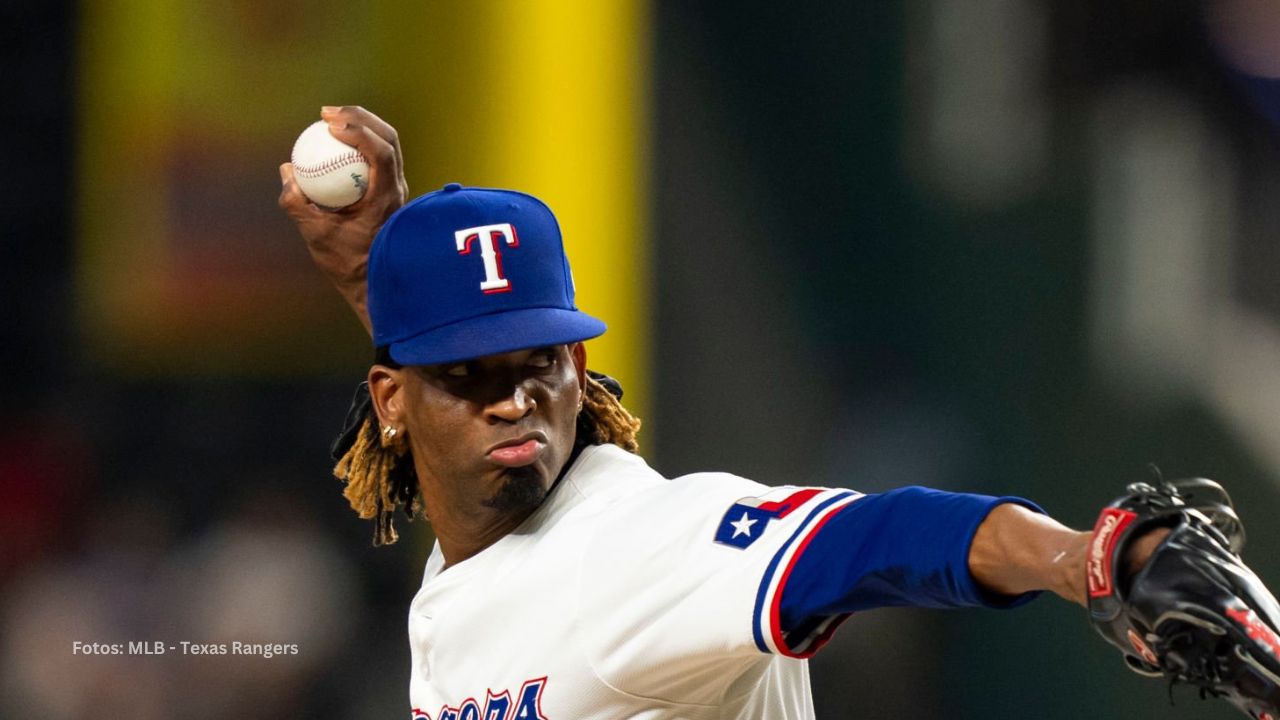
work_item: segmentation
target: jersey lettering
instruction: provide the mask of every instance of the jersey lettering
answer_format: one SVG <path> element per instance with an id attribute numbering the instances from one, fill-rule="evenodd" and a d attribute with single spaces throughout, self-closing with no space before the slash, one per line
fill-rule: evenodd
<path id="1" fill-rule="evenodd" d="M 509 223 L 494 224 L 462 229 L 455 232 L 457 252 L 462 255 L 470 255 L 473 245 L 478 244 L 485 272 L 485 279 L 480 284 L 480 289 L 487 294 L 508 292 L 512 289 L 509 280 L 503 276 L 501 244 L 505 238 L 506 244 L 513 248 L 519 245 L 516 229 Z"/>
<path id="2" fill-rule="evenodd" d="M 541 698 L 547 679 L 543 677 L 535 680 L 526 681 L 519 692 L 513 720 L 547 720 L 540 708 Z"/>
<path id="3" fill-rule="evenodd" d="M 491 690 L 487 692 L 486 705 L 484 715 L 484 720 L 506 720 L 511 703 L 511 697 L 509 692 L 504 690 L 501 695 L 494 695 Z"/>
<path id="4" fill-rule="evenodd" d="M 470 698 L 461 705 L 458 716 L 458 720 L 480 720 L 480 708 L 475 700 Z"/>
<path id="5" fill-rule="evenodd" d="M 548 720 L 541 710 L 542 693 L 547 681 L 546 676 L 524 682 L 517 695 L 516 705 L 512 714 L 512 694 L 505 690 L 499 694 L 494 694 L 492 690 L 487 691 L 483 712 L 474 698 L 468 698 L 456 708 L 445 705 L 439 711 L 434 720 Z M 429 714 L 419 708 L 412 708 L 411 720 L 433 720 Z"/>

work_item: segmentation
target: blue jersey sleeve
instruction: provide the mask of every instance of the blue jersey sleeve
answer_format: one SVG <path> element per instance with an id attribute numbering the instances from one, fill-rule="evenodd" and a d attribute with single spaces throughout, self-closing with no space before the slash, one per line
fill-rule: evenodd
<path id="1" fill-rule="evenodd" d="M 1008 597 L 987 594 L 975 582 L 968 569 L 968 553 L 975 531 L 992 509 L 1005 502 L 1016 502 L 1041 513 L 1042 509 L 1023 499 L 952 493 L 917 487 L 908 487 L 880 494 L 868 495 L 838 510 L 809 536 L 779 587 L 778 625 L 792 649 L 798 649 L 796 639 L 816 651 L 843 618 L 855 611 L 885 606 L 950 607 L 1011 607 L 1030 601 L 1037 593 Z"/>

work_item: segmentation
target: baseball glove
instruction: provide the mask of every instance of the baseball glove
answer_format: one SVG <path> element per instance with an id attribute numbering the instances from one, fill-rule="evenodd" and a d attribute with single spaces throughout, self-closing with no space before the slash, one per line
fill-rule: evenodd
<path id="1" fill-rule="evenodd" d="M 1087 573 L 1090 620 L 1099 633 L 1122 652 L 1129 667 L 1139 673 L 1200 687 L 1201 697 L 1221 697 L 1257 720 L 1280 720 L 1280 604 L 1238 555 L 1245 541 L 1243 528 L 1224 489 L 1206 478 L 1167 482 L 1157 478 L 1152 482 L 1128 485 L 1126 494 L 1103 510 L 1094 529 L 1087 560 Z M 1129 574 L 1127 553 L 1131 541 L 1159 527 L 1171 530 L 1138 572 Z"/>

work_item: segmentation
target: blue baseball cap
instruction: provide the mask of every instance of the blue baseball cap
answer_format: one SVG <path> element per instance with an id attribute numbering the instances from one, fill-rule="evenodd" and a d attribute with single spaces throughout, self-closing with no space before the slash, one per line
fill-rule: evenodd
<path id="1" fill-rule="evenodd" d="M 373 242 L 368 263 L 368 305 L 375 347 L 386 347 L 392 360 L 405 366 L 449 363 L 524 349 L 577 342 L 602 335 L 606 324 L 576 309 L 574 287 L 557 220 L 545 203 L 527 194 L 501 189 L 469 188 L 453 183 L 408 202 L 388 219 Z"/>

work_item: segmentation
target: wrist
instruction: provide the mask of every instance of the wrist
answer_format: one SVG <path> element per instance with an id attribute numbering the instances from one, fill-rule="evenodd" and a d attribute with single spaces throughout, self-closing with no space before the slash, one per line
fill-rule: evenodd
<path id="1" fill-rule="evenodd" d="M 357 289 L 363 290 L 367 282 L 367 269 L 368 257 L 366 253 L 358 256 L 344 255 L 340 257 L 316 259 L 317 263 L 337 288 L 345 293 L 353 292 Z"/>
<path id="2" fill-rule="evenodd" d="M 1064 545 L 1055 556 L 1052 564 L 1057 568 L 1057 584 L 1052 591 L 1067 600 L 1087 607 L 1087 574 L 1086 563 L 1091 531 L 1071 531 L 1071 537 L 1064 539 Z"/>

